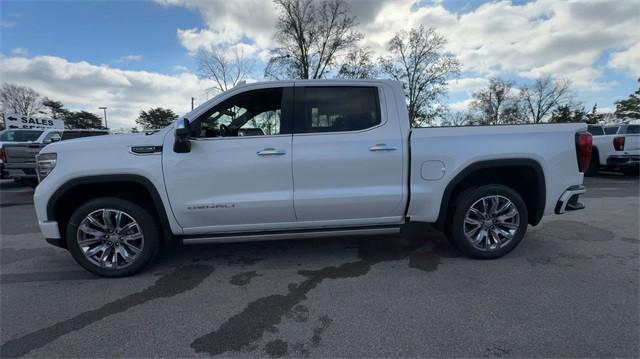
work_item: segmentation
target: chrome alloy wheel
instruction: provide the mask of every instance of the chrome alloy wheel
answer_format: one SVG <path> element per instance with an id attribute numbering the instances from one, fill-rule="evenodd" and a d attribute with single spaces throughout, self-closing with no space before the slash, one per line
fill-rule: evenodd
<path id="1" fill-rule="evenodd" d="M 77 242 L 82 252 L 89 261 L 98 266 L 109 269 L 121 269 L 132 264 L 142 252 L 144 244 L 144 238 L 140 225 L 128 214 L 120 210 L 105 208 L 96 210 L 90 213 L 81 221 L 77 231 Z"/>
<path id="2" fill-rule="evenodd" d="M 514 237 L 519 227 L 520 221 L 520 214 L 515 204 L 506 197 L 498 195 L 489 195 L 481 198 L 472 204 L 470 208 L 467 210 L 463 224 L 464 235 L 474 248 L 483 251 L 495 251 L 507 245 Z"/>

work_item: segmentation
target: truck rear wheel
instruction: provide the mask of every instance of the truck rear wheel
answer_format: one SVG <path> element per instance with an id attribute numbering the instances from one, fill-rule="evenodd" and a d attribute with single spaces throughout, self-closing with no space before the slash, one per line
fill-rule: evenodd
<path id="1" fill-rule="evenodd" d="M 83 267 L 89 271 L 102 276 L 111 277 L 122 277 L 137 273 L 153 260 L 157 252 L 160 235 L 157 223 L 147 210 L 132 202 L 118 198 L 104 197 L 91 200 L 77 208 L 72 215 L 67 226 L 66 235 L 67 247 L 76 261 Z"/>
<path id="2" fill-rule="evenodd" d="M 520 243 L 526 233 L 528 222 L 528 214 L 526 205 L 519 194 L 508 186 L 493 184 L 469 189 L 460 194 L 457 198 L 449 228 L 450 238 L 457 248 L 470 257 L 484 259 L 491 259 L 498 258 L 510 252 Z"/>
<path id="3" fill-rule="evenodd" d="M 599 173 L 600 168 L 599 155 L 598 150 L 594 148 L 591 155 L 589 166 L 585 172 L 585 176 L 594 177 L 592 176 L 597 176 Z"/>

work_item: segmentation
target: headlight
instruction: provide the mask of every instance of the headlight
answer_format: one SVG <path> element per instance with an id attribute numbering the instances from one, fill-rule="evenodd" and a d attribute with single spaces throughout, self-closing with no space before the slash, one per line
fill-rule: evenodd
<path id="1" fill-rule="evenodd" d="M 36 156 L 36 171 L 39 182 L 40 182 L 55 168 L 57 161 L 57 153 L 43 153 L 45 154 L 40 154 Z"/>

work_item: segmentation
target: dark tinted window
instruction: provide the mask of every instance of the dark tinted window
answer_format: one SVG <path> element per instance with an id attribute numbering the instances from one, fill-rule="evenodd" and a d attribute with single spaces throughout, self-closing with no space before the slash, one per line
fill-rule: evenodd
<path id="1" fill-rule="evenodd" d="M 108 132 L 104 131 L 65 131 L 62 135 L 62 140 L 66 140 L 85 137 L 104 135 L 108 135 Z"/>
<path id="2" fill-rule="evenodd" d="M 22 142 L 33 141 L 37 140 L 40 135 L 42 134 L 43 130 L 7 130 L 0 133 L 0 141 L 11 142 Z"/>
<path id="3" fill-rule="evenodd" d="M 588 126 L 588 127 L 587 131 L 593 135 L 593 136 L 604 135 L 604 132 L 602 127 L 600 126 Z"/>
<path id="4" fill-rule="evenodd" d="M 296 132 L 304 133 L 327 132 L 356 131 L 372 127 L 381 123 L 377 88 L 373 87 L 306 87 L 300 88 L 304 95 L 304 101 L 301 107 L 302 113 L 296 120 Z M 299 92 L 295 92 L 297 97 Z"/>
<path id="5" fill-rule="evenodd" d="M 197 137 L 223 137 L 254 136 L 275 135 L 287 133 L 282 124 L 283 118 L 284 88 L 270 88 L 248 91 L 237 95 L 215 106 L 199 119 L 199 129 L 196 129 Z"/>
<path id="6" fill-rule="evenodd" d="M 640 132 L 640 125 L 628 125 L 625 132 L 627 134 L 639 134 Z"/>
<path id="7" fill-rule="evenodd" d="M 619 128 L 618 126 L 609 126 L 604 128 L 605 134 L 610 135 L 616 134 Z"/>

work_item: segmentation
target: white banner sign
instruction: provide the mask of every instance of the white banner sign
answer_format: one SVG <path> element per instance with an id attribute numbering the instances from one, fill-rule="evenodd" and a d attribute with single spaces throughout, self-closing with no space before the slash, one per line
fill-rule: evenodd
<path id="1" fill-rule="evenodd" d="M 64 129 L 64 120 L 39 117 L 35 117 L 23 116 L 7 113 L 4 114 L 5 128 L 8 129 Z"/>

